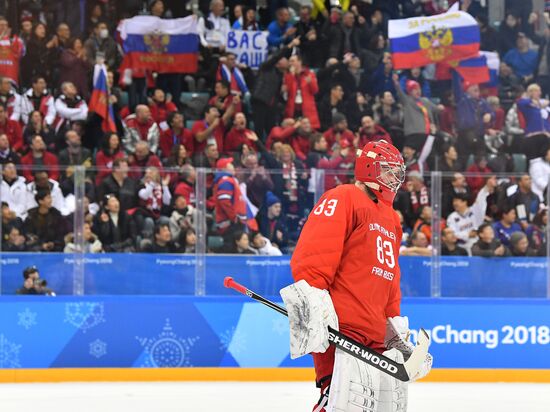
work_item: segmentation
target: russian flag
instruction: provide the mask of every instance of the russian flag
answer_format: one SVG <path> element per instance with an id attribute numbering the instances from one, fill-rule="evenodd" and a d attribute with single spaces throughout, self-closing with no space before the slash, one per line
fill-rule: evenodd
<path id="1" fill-rule="evenodd" d="M 480 84 L 490 81 L 489 70 L 487 64 L 487 58 L 483 55 L 478 55 L 478 56 L 460 61 L 454 69 L 459 73 L 464 80 L 471 83 Z"/>
<path id="2" fill-rule="evenodd" d="M 122 20 L 118 28 L 124 54 L 123 66 L 132 69 L 141 69 L 153 71 L 159 73 L 195 73 L 198 68 L 199 37 L 197 27 L 197 20 L 195 16 L 189 16 L 185 18 L 173 19 L 162 19 L 151 16 L 137 16 L 130 19 Z"/>
<path id="3" fill-rule="evenodd" d="M 392 20 L 388 21 L 388 29 L 394 69 L 404 69 L 424 66 L 429 64 L 453 61 L 458 61 L 468 58 L 477 56 L 479 50 L 480 36 L 479 27 L 475 19 L 469 14 L 458 10 L 454 5 L 448 12 L 434 16 Z"/>
<path id="4" fill-rule="evenodd" d="M 258 224 L 255 218 L 258 212 L 258 208 L 250 201 L 247 195 L 247 188 L 246 183 L 241 183 L 239 184 L 241 192 L 241 195 L 245 201 L 246 205 L 247 226 L 250 230 L 255 231 L 259 230 Z"/>
<path id="5" fill-rule="evenodd" d="M 89 111 L 97 113 L 103 120 L 102 123 L 102 130 L 105 132 L 117 132 L 113 108 L 109 101 L 109 91 L 107 83 L 107 71 L 105 65 L 96 64 L 94 68 L 93 86 L 93 90 L 89 106 Z"/>

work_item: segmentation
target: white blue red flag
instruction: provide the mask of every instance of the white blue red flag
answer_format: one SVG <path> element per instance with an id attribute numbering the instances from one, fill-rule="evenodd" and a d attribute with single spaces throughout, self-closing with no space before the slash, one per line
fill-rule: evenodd
<path id="1" fill-rule="evenodd" d="M 105 132 L 117 132 L 115 121 L 114 113 L 112 105 L 109 100 L 109 90 L 107 82 L 107 73 L 105 65 L 96 64 L 94 68 L 93 86 L 93 90 L 89 106 L 89 111 L 97 113 L 103 120 L 102 123 L 102 130 Z"/>
<path id="2" fill-rule="evenodd" d="M 122 64 L 123 68 L 148 70 L 160 73 L 192 73 L 197 71 L 198 65 L 199 36 L 197 29 L 197 20 L 195 16 L 176 19 L 163 19 L 151 16 L 137 16 L 130 19 L 122 20 L 118 28 L 124 54 L 124 60 Z"/>
<path id="3" fill-rule="evenodd" d="M 404 69 L 424 66 L 429 64 L 440 63 L 448 61 L 458 61 L 477 56 L 479 51 L 480 37 L 479 27 L 475 19 L 470 14 L 460 11 L 453 7 L 447 13 L 426 17 L 419 17 L 389 21 L 388 28 L 393 65 L 394 69 Z"/>

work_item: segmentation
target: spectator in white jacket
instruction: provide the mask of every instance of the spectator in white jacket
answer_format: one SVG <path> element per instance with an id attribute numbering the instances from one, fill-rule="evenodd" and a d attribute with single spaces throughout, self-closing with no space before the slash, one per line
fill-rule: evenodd
<path id="1" fill-rule="evenodd" d="M 17 170 L 15 164 L 10 162 L 3 165 L 2 172 L 2 178 L 0 194 L 2 201 L 7 203 L 10 209 L 16 213 L 16 216 L 24 220 L 27 214 L 27 195 L 28 195 L 26 183 L 26 179 L 22 176 L 18 176 Z"/>
<path id="2" fill-rule="evenodd" d="M 473 205 L 468 208 L 468 199 L 467 195 L 460 193 L 453 195 L 453 205 L 454 211 L 447 217 L 447 227 L 451 228 L 455 233 L 458 240 L 458 245 L 467 250 L 469 255 L 471 255 L 471 248 L 478 241 L 477 229 L 483 222 L 485 218 L 487 205 L 487 197 L 494 192 L 497 185 L 496 177 L 492 176 L 487 179 L 486 184 L 479 192 Z"/>
<path id="3" fill-rule="evenodd" d="M 47 88 L 47 84 L 44 78 L 39 76 L 32 80 L 32 87 L 27 90 L 22 97 L 21 110 L 21 118 L 24 124 L 28 124 L 29 117 L 34 110 L 38 111 L 42 114 L 45 123 L 49 126 L 53 124 L 56 116 L 55 101 L 54 97 L 49 92 Z"/>
<path id="4" fill-rule="evenodd" d="M 27 201 L 26 210 L 29 210 L 38 206 L 35 197 L 39 189 L 49 189 L 52 199 L 52 206 L 56 209 L 60 211 L 63 216 L 67 216 L 74 211 L 74 204 L 72 208 L 67 207 L 65 199 L 57 181 L 49 179 L 47 171 L 36 171 L 34 174 L 34 181 L 27 184 Z"/>
<path id="5" fill-rule="evenodd" d="M 62 127 L 68 127 L 67 123 L 70 123 L 79 120 L 86 120 L 88 113 L 88 107 L 86 101 L 77 94 L 77 90 L 74 84 L 70 82 L 65 82 L 60 86 L 63 94 L 58 97 L 55 102 L 56 118 L 54 122 L 54 125 L 56 132 Z"/>
<path id="6" fill-rule="evenodd" d="M 281 250 L 275 246 L 274 247 L 268 238 L 264 237 L 260 232 L 256 232 L 252 234 L 251 233 L 252 247 L 257 250 L 259 255 L 264 256 L 282 256 Z"/>
<path id="7" fill-rule="evenodd" d="M 550 176 L 550 149 L 548 149 L 544 158 L 540 157 L 530 160 L 529 173 L 532 179 L 532 185 L 531 189 L 539 198 L 541 202 L 545 202 L 544 196 L 544 192 L 547 187 Z"/>
<path id="8" fill-rule="evenodd" d="M 207 18 L 201 17 L 198 22 L 197 28 L 200 38 L 201 45 L 206 48 L 217 48 L 221 53 L 225 48 L 227 36 L 231 28 L 229 20 L 226 18 L 222 17 L 225 9 L 224 2 L 223 0 L 212 0 L 210 3 L 210 13 Z"/>

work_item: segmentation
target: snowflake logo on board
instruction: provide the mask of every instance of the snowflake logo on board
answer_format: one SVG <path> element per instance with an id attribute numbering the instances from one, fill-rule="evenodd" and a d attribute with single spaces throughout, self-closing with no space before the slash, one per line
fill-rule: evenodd
<path id="1" fill-rule="evenodd" d="M 236 355 L 241 353 L 247 349 L 246 335 L 239 331 L 236 332 L 235 326 L 230 329 L 226 330 L 220 334 L 220 349 L 224 351 L 228 351 L 231 347 L 231 352 Z"/>
<path id="2" fill-rule="evenodd" d="M 100 339 L 96 339 L 96 340 L 90 343 L 89 346 L 89 354 L 94 357 L 98 359 L 106 355 L 107 353 L 107 344 L 101 340 Z"/>
<path id="3" fill-rule="evenodd" d="M 170 320 L 166 319 L 165 325 L 161 333 L 156 338 L 147 338 L 135 337 L 145 350 L 146 357 L 142 366 L 147 367 L 173 367 L 192 366 L 189 361 L 189 354 L 191 349 L 199 337 L 189 338 L 182 338 L 175 334 L 170 324 Z"/>
<path id="4" fill-rule="evenodd" d="M 101 323 L 105 322 L 104 313 L 104 304 L 101 302 L 75 302 L 65 304 L 65 322 L 66 322 L 76 327 L 84 333 L 88 330 L 96 326 Z"/>
<path id="5" fill-rule="evenodd" d="M 21 367 L 19 359 L 19 352 L 22 346 L 23 345 L 13 343 L 8 340 L 3 334 L 0 334 L 0 368 L 19 368 Z"/>
<path id="6" fill-rule="evenodd" d="M 37 312 L 31 312 L 29 308 L 27 306 L 24 311 L 18 313 L 18 325 L 21 326 L 27 330 L 29 330 L 29 329 L 37 324 L 36 320 L 37 316 Z"/>

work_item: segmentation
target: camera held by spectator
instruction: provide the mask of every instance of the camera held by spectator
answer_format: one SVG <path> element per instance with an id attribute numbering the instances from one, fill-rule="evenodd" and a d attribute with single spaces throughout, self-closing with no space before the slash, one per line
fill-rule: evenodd
<path id="1" fill-rule="evenodd" d="M 22 288 L 18 289 L 16 292 L 17 295 L 39 295 L 56 296 L 54 291 L 47 287 L 47 281 L 40 278 L 40 274 L 38 268 L 35 266 L 30 266 L 25 268 L 23 272 L 24 283 Z"/>

